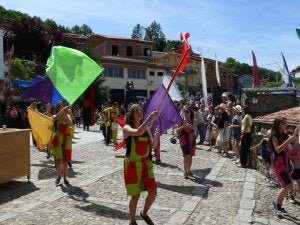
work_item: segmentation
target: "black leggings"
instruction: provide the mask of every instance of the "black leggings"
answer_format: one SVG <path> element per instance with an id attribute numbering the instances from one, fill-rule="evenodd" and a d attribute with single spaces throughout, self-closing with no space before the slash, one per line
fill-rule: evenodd
<path id="1" fill-rule="evenodd" d="M 243 136 L 241 143 L 240 161 L 240 162 L 242 166 L 246 166 L 248 158 L 250 152 L 251 140 L 251 133 L 244 133 Z"/>

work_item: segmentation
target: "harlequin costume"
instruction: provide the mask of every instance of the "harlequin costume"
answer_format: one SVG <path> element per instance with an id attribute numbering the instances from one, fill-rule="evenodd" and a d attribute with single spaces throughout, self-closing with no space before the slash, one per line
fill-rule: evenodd
<path id="1" fill-rule="evenodd" d="M 130 196 L 137 195 L 144 190 L 151 189 L 155 189 L 157 188 L 153 170 L 153 164 L 151 160 L 151 150 L 149 137 L 146 136 L 136 137 L 129 136 L 129 137 L 125 139 L 127 149 L 124 161 L 124 177 L 127 194 Z"/>
<path id="2" fill-rule="evenodd" d="M 55 121 L 55 122 L 53 135 L 51 140 L 52 148 L 52 153 L 56 159 L 63 159 L 64 162 L 68 162 L 71 161 L 72 149 L 72 138 L 71 131 L 72 127 L 69 126 L 66 120 L 62 119 Z"/>

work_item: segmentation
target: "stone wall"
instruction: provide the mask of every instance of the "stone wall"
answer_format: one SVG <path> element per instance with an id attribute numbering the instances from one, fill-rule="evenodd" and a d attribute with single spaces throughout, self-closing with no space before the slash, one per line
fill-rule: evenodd
<path id="1" fill-rule="evenodd" d="M 296 92 L 294 88 L 244 88 L 241 98 L 242 105 L 247 105 L 251 108 L 251 113 L 253 117 L 265 115 L 285 109 L 291 108 L 299 105 L 299 100 L 297 97 Z"/>

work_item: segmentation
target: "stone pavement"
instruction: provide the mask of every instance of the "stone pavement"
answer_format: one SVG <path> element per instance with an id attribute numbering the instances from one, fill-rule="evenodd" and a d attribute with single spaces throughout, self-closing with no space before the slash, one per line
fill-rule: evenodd
<path id="1" fill-rule="evenodd" d="M 112 152 L 113 147 L 104 144 L 102 135 L 99 131 L 99 126 L 93 126 L 89 132 L 78 128 L 75 134 L 73 149 L 73 167 L 70 171 L 70 188 L 63 185 L 56 187 L 54 183 L 56 175 L 54 166 L 53 158 L 46 159 L 46 154 L 37 150 L 31 145 L 31 182 L 27 182 L 26 177 L 0 185 L 0 224 L 10 225 L 71 224 L 85 225 L 96 224 L 129 224 L 128 203 L 129 199 L 126 195 L 123 180 L 123 160 L 114 156 L 124 154 L 124 148 L 118 152 Z M 290 216 L 276 216 L 272 210 L 272 201 L 278 189 L 265 183 L 263 175 L 252 169 L 238 168 L 230 159 L 221 157 L 215 150 L 211 152 L 205 150 L 209 147 L 200 144 L 193 160 L 193 172 L 196 177 L 187 180 L 183 178 L 181 151 L 178 144 L 171 144 L 169 140 L 172 135 L 164 134 L 161 138 L 161 164 L 154 167 L 158 186 L 158 196 L 149 213 L 155 224 L 173 225 L 178 224 L 194 225 L 201 224 L 238 224 L 300 224 L 300 204 L 293 205 L 284 200 L 284 206 Z M 137 212 L 141 210 L 146 194 L 142 193 Z M 138 215 L 137 224 L 146 224 Z M 121 140 L 121 131 L 118 136 Z"/>

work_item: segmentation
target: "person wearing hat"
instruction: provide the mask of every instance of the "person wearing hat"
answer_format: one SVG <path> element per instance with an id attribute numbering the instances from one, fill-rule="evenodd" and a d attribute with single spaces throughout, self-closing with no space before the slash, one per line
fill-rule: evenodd
<path id="1" fill-rule="evenodd" d="M 230 135 L 228 124 L 229 124 L 229 117 L 226 111 L 225 112 L 226 105 L 223 103 L 221 103 L 219 109 L 219 115 L 220 115 L 217 122 L 219 133 L 217 140 L 221 143 L 221 147 L 223 151 L 222 154 L 223 157 L 229 157 L 228 150 L 229 135 Z"/>
<path id="2" fill-rule="evenodd" d="M 235 157 L 232 159 L 236 161 L 235 163 L 240 163 L 240 138 L 241 134 L 242 112 L 242 107 L 239 105 L 237 105 L 233 107 L 233 115 L 231 126 L 230 126 L 232 133 L 233 138 L 232 143 L 232 147 L 235 154 Z"/>

